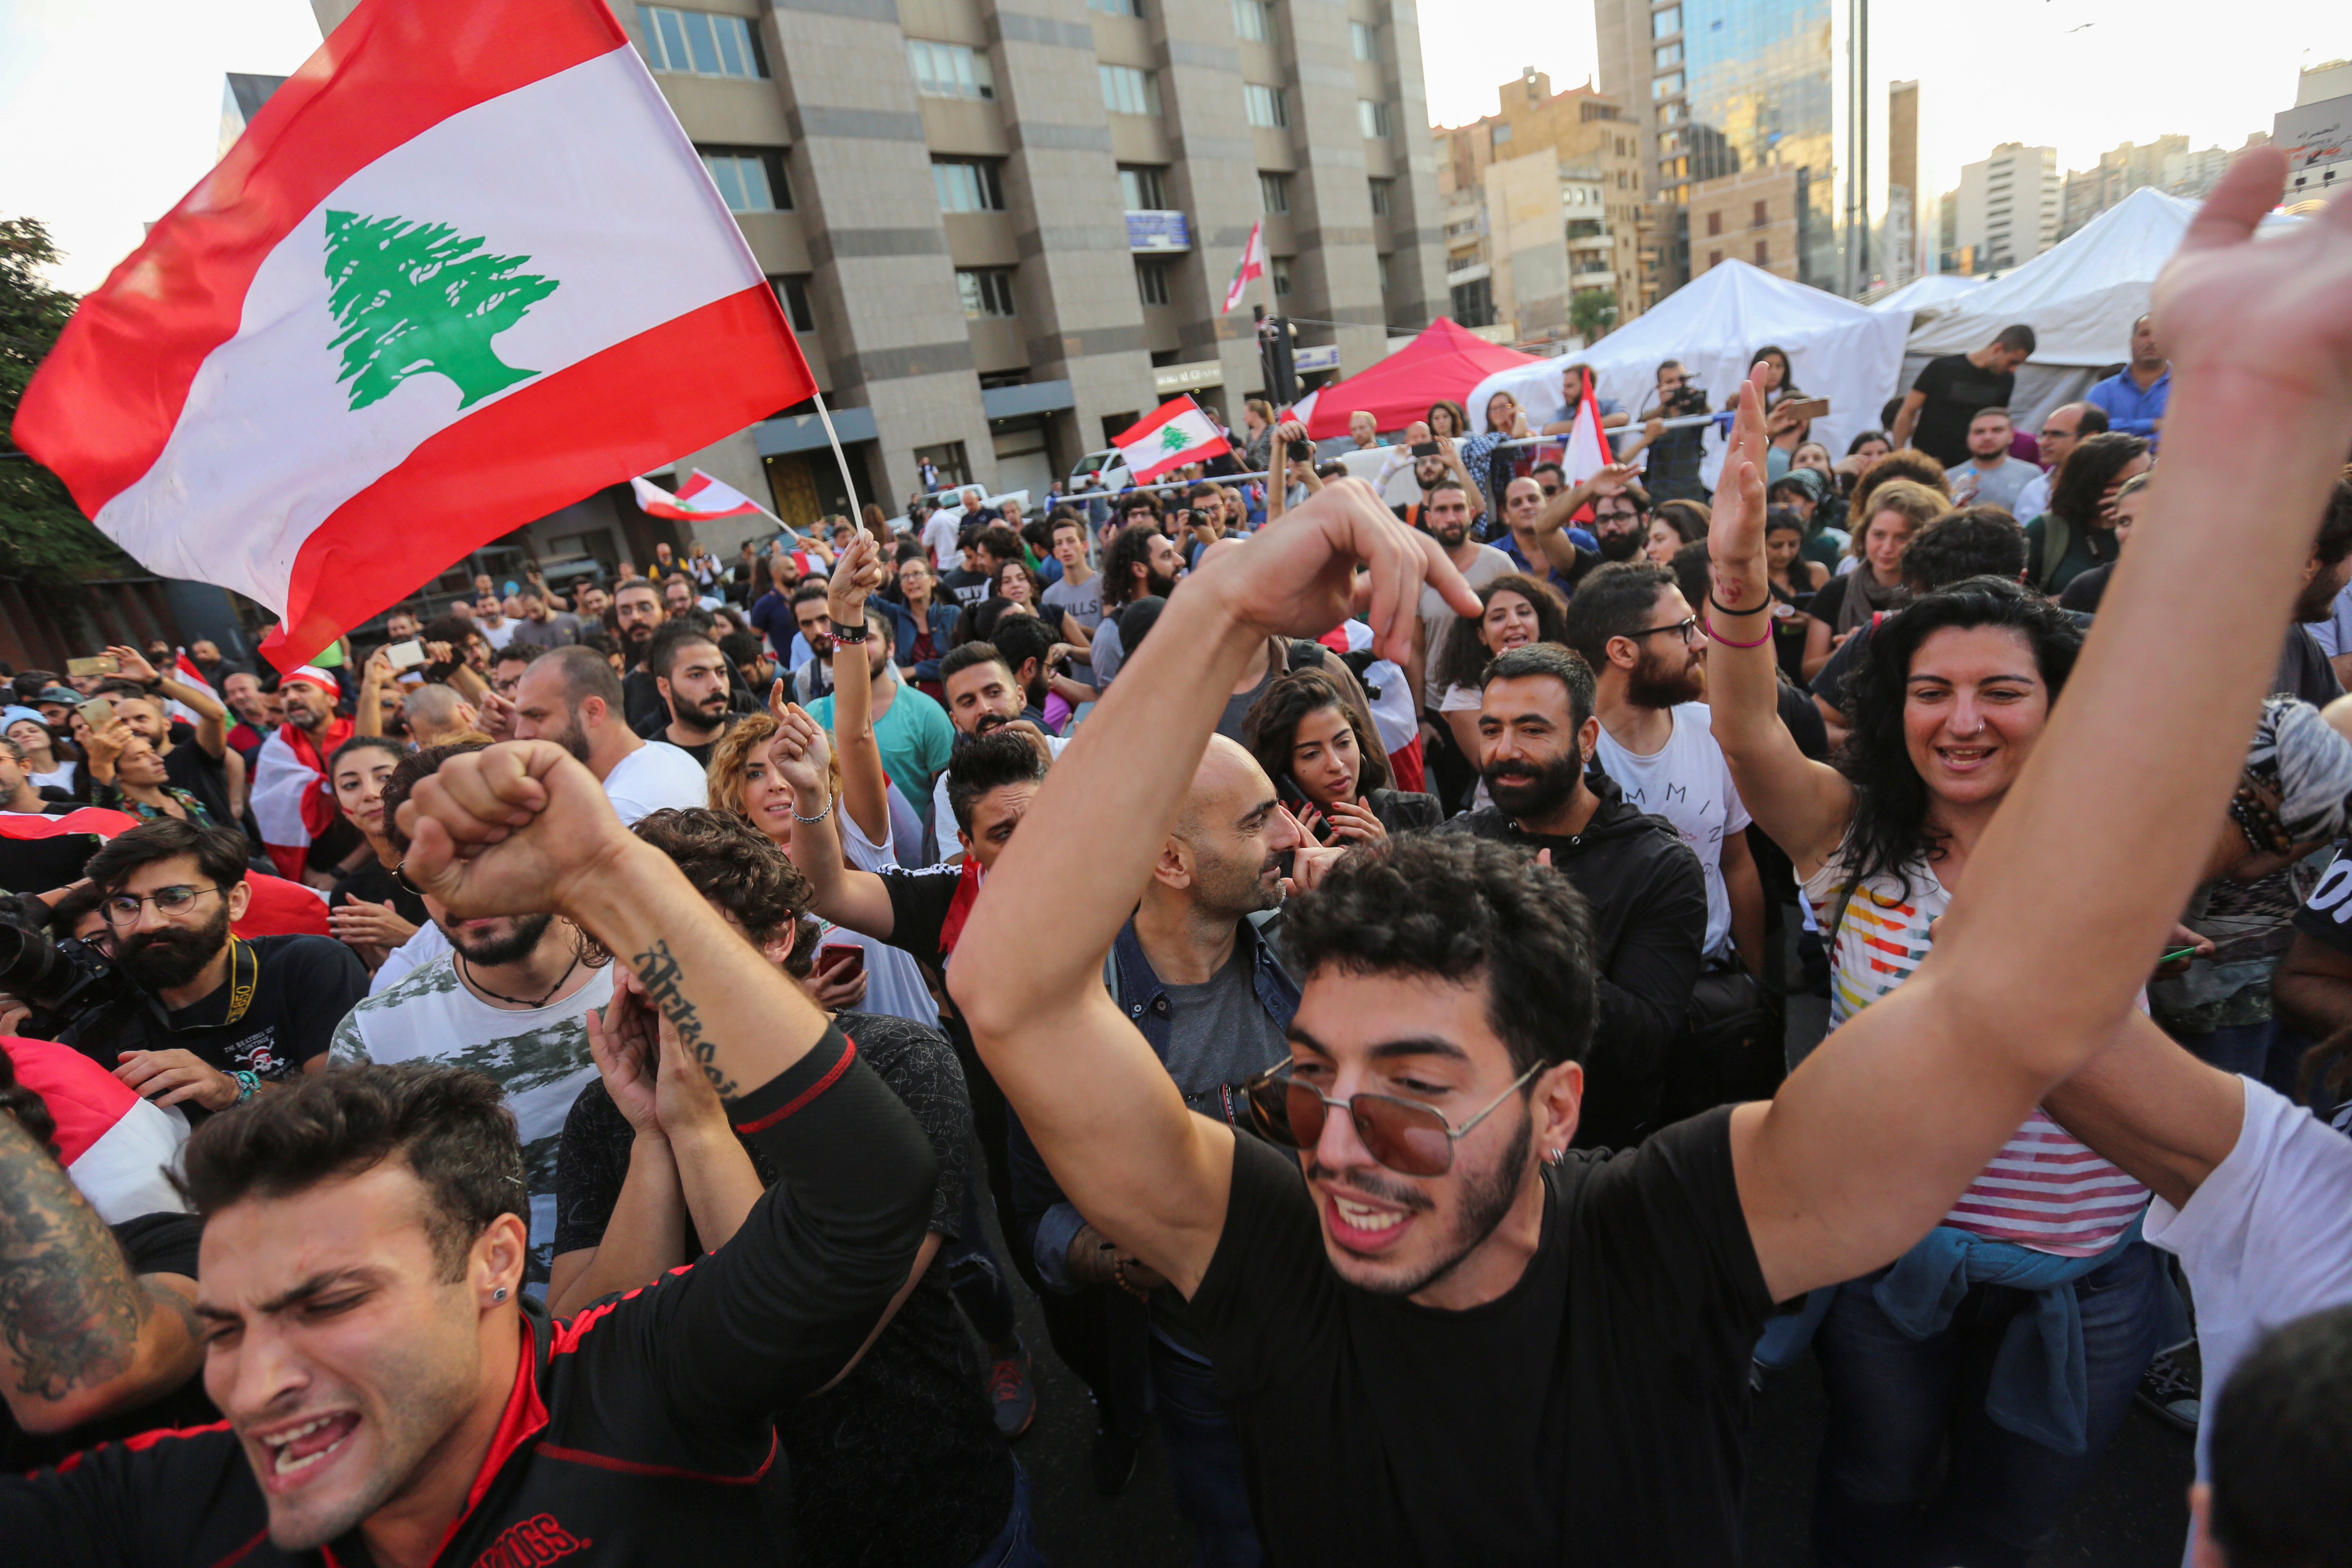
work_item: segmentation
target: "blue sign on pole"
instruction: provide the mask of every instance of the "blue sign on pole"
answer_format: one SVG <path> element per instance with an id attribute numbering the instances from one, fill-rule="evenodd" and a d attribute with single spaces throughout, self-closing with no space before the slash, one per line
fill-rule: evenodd
<path id="1" fill-rule="evenodd" d="M 1125 212 L 1130 252 L 1162 252 L 1183 251 L 1191 248 L 1188 220 L 1184 212 L 1173 210 L 1131 209 Z"/>

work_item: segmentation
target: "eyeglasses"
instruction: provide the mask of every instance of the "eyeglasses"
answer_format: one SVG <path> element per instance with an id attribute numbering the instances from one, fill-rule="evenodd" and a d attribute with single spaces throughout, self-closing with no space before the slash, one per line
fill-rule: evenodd
<path id="1" fill-rule="evenodd" d="M 117 926 L 127 926 L 135 923 L 141 917 L 143 905 L 152 901 L 160 912 L 173 914 L 188 909 L 201 893 L 223 891 L 218 886 L 200 888 L 175 884 L 145 895 L 117 894 L 105 899 L 100 907 L 108 924 Z"/>
<path id="2" fill-rule="evenodd" d="M 1676 633 L 1685 643 L 1694 641 L 1698 633 L 1699 627 L 1696 616 L 1689 616 L 1676 623 L 1646 628 L 1623 635 L 1636 639 L 1668 632 Z"/>
<path id="3" fill-rule="evenodd" d="M 1459 1126 L 1450 1125 L 1433 1107 L 1396 1097 L 1366 1092 L 1339 1101 L 1290 1075 L 1297 1063 L 1286 1063 L 1247 1080 L 1240 1087 L 1261 1131 L 1276 1143 L 1293 1148 L 1311 1148 L 1318 1142 L 1326 1124 L 1327 1107 L 1345 1110 L 1367 1152 L 1382 1166 L 1403 1175 L 1430 1177 L 1444 1174 L 1453 1163 L 1454 1142 L 1465 1136 L 1536 1076 L 1545 1065 L 1540 1061 L 1528 1067 L 1502 1094 Z"/>

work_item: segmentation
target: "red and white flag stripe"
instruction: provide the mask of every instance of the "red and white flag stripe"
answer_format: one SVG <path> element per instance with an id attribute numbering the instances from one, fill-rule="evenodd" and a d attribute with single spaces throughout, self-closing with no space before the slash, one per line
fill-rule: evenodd
<path id="1" fill-rule="evenodd" d="M 1238 306 L 1244 295 L 1247 284 L 1265 274 L 1265 261 L 1261 219 L 1252 229 L 1239 266 L 1232 281 L 1221 314 L 1229 313 Z"/>
<path id="2" fill-rule="evenodd" d="M 628 38 L 602 0 L 364 0 L 261 110 L 225 159 L 79 308 L 25 396 L 14 432 L 17 443 L 62 476 L 86 513 L 152 571 L 232 587 L 280 612 L 284 624 L 263 653 L 289 668 L 483 540 L 706 445 L 808 395 L 813 382 L 761 270 Z M 426 244 L 436 232 L 472 260 L 484 305 L 434 311 Z M 425 300 L 439 339 L 391 308 L 366 319 L 376 390 L 354 383 L 350 314 L 388 293 Z M 499 268 L 539 287 L 485 328 L 480 312 L 519 294 Z"/>

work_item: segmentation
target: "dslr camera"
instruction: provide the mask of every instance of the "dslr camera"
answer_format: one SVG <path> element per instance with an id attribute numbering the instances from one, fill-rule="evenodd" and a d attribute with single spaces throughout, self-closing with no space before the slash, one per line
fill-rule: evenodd
<path id="1" fill-rule="evenodd" d="M 53 1039 L 94 1021 L 100 1015 L 127 1002 L 143 1013 L 144 994 L 113 959 L 89 942 L 72 938 L 53 941 L 37 930 L 22 923 L 19 911 L 9 911 L 13 918 L 0 919 L 0 989 L 31 1005 L 35 1011 L 23 1027 L 28 1037 Z"/>
<path id="2" fill-rule="evenodd" d="M 1665 398 L 1660 409 L 1660 416 L 1667 418 L 1683 417 L 1709 413 L 1707 397 L 1704 390 L 1690 380 L 1686 381 Z"/>

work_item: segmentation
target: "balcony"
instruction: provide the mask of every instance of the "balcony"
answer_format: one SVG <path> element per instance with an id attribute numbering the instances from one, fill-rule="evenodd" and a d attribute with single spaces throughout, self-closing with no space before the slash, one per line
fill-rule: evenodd
<path id="1" fill-rule="evenodd" d="M 1163 254 L 1187 251 L 1192 248 L 1187 216 L 1182 211 L 1161 209 L 1127 209 L 1125 215 L 1129 251 L 1138 254 Z"/>

